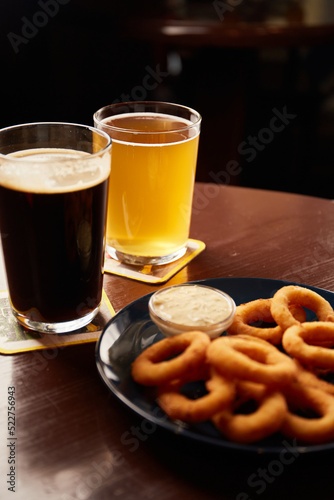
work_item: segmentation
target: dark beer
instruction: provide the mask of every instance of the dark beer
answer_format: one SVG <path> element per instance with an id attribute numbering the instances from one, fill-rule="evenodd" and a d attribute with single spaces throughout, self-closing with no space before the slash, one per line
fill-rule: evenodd
<path id="1" fill-rule="evenodd" d="M 108 186 L 108 171 L 101 172 L 98 179 L 91 180 L 91 176 L 87 174 L 79 178 L 77 183 L 71 178 L 70 186 L 66 179 L 52 187 L 53 177 L 49 188 L 45 186 L 24 190 L 22 186 L 4 185 L 0 186 L 0 228 L 11 303 L 15 313 L 28 317 L 31 321 L 58 323 L 70 321 L 81 318 L 98 308 L 101 302 L 103 270 L 106 206 Z"/>

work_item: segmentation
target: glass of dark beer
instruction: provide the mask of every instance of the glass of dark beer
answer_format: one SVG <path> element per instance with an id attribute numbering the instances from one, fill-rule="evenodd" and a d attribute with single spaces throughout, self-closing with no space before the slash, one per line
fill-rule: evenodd
<path id="1" fill-rule="evenodd" d="M 19 323 L 30 329 L 47 333 L 64 333 L 79 329 L 91 322 L 100 307 L 102 295 L 107 197 L 110 168 L 111 140 L 107 134 L 92 127 L 67 123 L 31 123 L 0 129 L 0 227 L 3 253 L 7 277 L 9 296 L 13 313 Z"/>

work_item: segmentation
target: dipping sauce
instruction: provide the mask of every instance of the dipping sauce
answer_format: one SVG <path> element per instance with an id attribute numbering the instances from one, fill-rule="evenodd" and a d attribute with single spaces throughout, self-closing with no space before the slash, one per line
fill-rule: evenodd
<path id="1" fill-rule="evenodd" d="M 224 292 L 214 288 L 202 285 L 184 284 L 186 285 L 178 285 L 163 289 L 157 292 L 150 298 L 149 305 L 150 317 L 164 334 L 168 336 L 179 334 L 191 330 L 200 330 L 206 333 L 212 338 L 219 336 L 232 323 L 236 306 L 232 298 Z"/>

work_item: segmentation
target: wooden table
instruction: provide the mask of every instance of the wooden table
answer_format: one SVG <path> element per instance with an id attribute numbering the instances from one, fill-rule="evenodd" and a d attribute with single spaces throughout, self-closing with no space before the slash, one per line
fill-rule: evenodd
<path id="1" fill-rule="evenodd" d="M 283 457 L 234 452 L 203 446 L 151 426 L 121 404 L 107 389 L 98 375 L 95 360 L 95 344 L 85 344 L 52 351 L 37 351 L 0 358 L 1 376 L 1 455 L 0 497 L 29 500 L 112 500 L 152 499 L 175 500 L 217 499 L 221 500 L 282 499 L 333 500 L 333 451 L 303 456 L 287 452 Z M 208 248 L 170 281 L 168 285 L 194 280 L 217 277 L 254 277 L 290 280 L 334 291 L 334 205 L 332 201 L 297 195 L 210 184 L 197 184 L 195 193 L 191 237 L 204 240 Z M 110 275 L 105 275 L 105 289 L 116 311 L 137 298 L 158 288 Z M 15 494 L 7 490 L 8 456 L 10 449 L 7 442 L 7 389 L 14 385 L 16 393 L 16 453 L 17 473 Z"/>

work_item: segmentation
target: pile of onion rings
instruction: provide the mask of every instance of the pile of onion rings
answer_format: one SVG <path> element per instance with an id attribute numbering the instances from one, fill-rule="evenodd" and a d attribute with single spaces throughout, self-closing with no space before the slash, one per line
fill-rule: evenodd
<path id="1" fill-rule="evenodd" d="M 260 299 L 237 306 L 233 323 L 221 337 L 211 340 L 205 333 L 198 331 L 189 332 L 163 339 L 145 349 L 132 363 L 132 377 L 137 383 L 156 387 L 157 402 L 171 419 L 187 422 L 201 422 L 210 420 L 227 440 L 242 443 L 252 443 L 279 432 L 286 437 L 295 438 L 302 443 L 324 443 L 334 440 L 334 385 L 324 379 L 322 375 L 334 372 L 334 311 L 330 304 L 316 292 L 299 286 L 290 285 L 280 288 L 271 299 Z M 318 321 L 306 321 L 306 308 L 315 313 Z M 193 382 L 200 389 L 194 398 Z M 265 327 L 253 325 L 258 321 L 266 323 Z M 190 383 L 192 389 L 186 393 Z"/>

